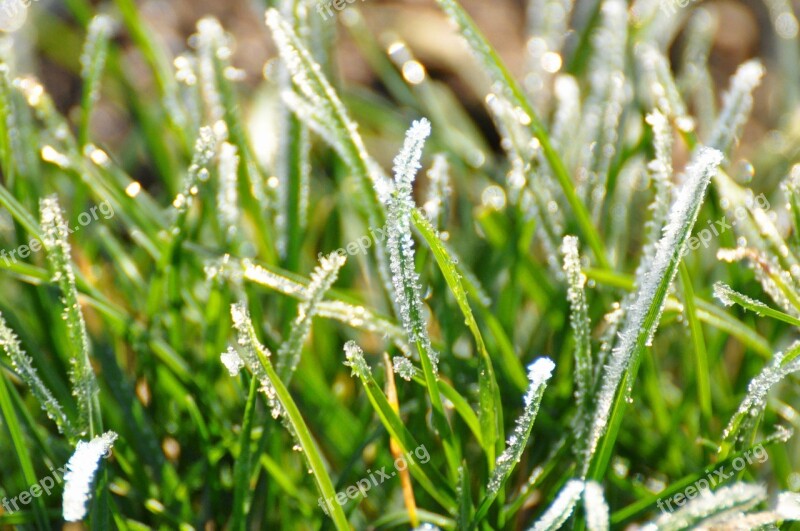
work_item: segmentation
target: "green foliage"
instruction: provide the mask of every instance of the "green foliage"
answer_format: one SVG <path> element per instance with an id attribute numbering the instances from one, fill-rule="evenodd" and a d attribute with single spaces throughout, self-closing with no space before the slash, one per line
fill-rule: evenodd
<path id="1" fill-rule="evenodd" d="M 750 59 L 738 68 L 718 106 L 710 83 L 714 11 L 693 5 L 668 16 L 656 2 L 530 0 L 525 78 L 513 75 L 480 27 L 456 0 L 437 0 L 480 76 L 463 76 L 495 128 L 451 86 L 426 72 L 402 40 L 382 49 L 355 3 L 339 16 L 385 91 L 345 85 L 335 67 L 336 33 L 310 0 L 279 0 L 266 3 L 266 26 L 279 53 L 262 78 L 241 86 L 234 43 L 218 20 L 205 16 L 179 56 L 173 58 L 134 1 L 116 0 L 95 17 L 88 1 L 67 1 L 75 27 L 35 3 L 28 24 L 42 24 L 35 52 L 83 82 L 76 101 L 55 101 L 24 54 L 0 45 L 0 432 L 0 497 L 12 499 L 67 462 L 79 444 L 108 430 L 119 435 L 91 490 L 88 528 L 399 529 L 429 524 L 442 529 L 606 529 L 647 522 L 648 529 L 686 529 L 703 524 L 783 526 L 797 516 L 796 390 L 790 385 L 800 368 L 800 211 L 800 133 L 790 117 L 799 113 L 798 37 L 784 30 L 794 17 L 787 2 L 768 2 L 779 58 Z M 732 466 L 758 447 L 769 449 L 769 465 L 753 462 L 679 511 L 659 515 L 659 500 L 682 492 L 716 468 Z M 0 516 L 0 525 L 46 529 L 61 525 L 61 486 Z M 780 80 L 768 116 L 758 117 L 774 130 L 740 145 L 766 71 Z M 127 126 L 120 139 L 101 138 L 97 124 L 110 107 Z"/>

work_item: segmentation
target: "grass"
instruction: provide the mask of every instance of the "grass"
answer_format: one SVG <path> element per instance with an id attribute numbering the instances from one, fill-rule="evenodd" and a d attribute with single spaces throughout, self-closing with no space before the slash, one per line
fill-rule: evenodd
<path id="1" fill-rule="evenodd" d="M 277 0 L 260 6 L 279 56 L 262 79 L 240 83 L 231 36 L 214 17 L 198 17 L 197 32 L 175 58 L 133 1 L 117 0 L 96 8 L 83 0 L 71 0 L 59 16 L 34 3 L 27 23 L 43 30 L 32 41 L 36 57 L 57 65 L 82 85 L 70 101 L 53 100 L 35 65 L 2 46 L 0 84 L 0 384 L 1 526 L 44 529 L 62 525 L 65 513 L 89 528 L 474 529 L 617 529 L 633 523 L 652 529 L 688 529 L 708 524 L 794 528 L 800 502 L 796 438 L 800 303 L 800 154 L 797 37 L 786 30 L 792 6 L 772 2 L 769 15 L 776 53 L 740 65 L 717 102 L 710 84 L 714 7 L 691 5 L 667 17 L 656 2 L 530 0 L 527 73 L 521 83 L 459 1 L 437 0 L 438 14 L 450 20 L 487 84 L 465 76 L 486 106 L 478 112 L 451 86 L 425 70 L 402 40 L 385 49 L 355 3 L 339 16 L 380 87 L 349 86 L 340 78 L 331 54 L 343 36 L 305 0 Z M 670 513 L 659 508 L 717 469 L 737 472 Z M 772 132 L 744 135 L 765 73 L 772 79 L 769 112 L 758 117 Z M 22 494 L 69 460 L 69 484 L 20 504 Z M 123 143 L 98 134 L 103 109 L 114 109 L 126 127 Z M 740 468 L 736 464 L 762 446 L 769 458 Z M 278 110 L 266 119 L 254 87 Z M 89 496 L 79 495 L 78 481 L 91 485 Z M 272 138 L 252 134 L 256 124 Z"/>

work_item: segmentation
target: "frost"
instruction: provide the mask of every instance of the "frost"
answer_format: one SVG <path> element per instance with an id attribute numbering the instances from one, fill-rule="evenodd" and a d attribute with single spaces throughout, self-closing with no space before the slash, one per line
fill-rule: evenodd
<path id="1" fill-rule="evenodd" d="M 393 359 L 393 371 L 406 381 L 410 381 L 413 377 L 417 371 L 409 359 L 403 356 L 395 356 Z"/>
<path id="2" fill-rule="evenodd" d="M 74 435 L 72 425 L 57 400 L 39 377 L 36 370 L 32 365 L 32 361 L 22 349 L 20 342 L 15 333 L 8 326 L 0 312 L 0 346 L 7 354 L 11 360 L 12 365 L 19 376 L 28 386 L 42 408 L 51 420 L 55 422 L 60 432 L 70 437 Z"/>
<path id="3" fill-rule="evenodd" d="M 752 92 L 759 85 L 764 74 L 764 68 L 758 60 L 750 60 L 740 66 L 731 81 L 729 90 L 724 96 L 722 109 L 709 139 L 708 145 L 725 152 L 731 147 L 739 130 L 745 123 L 750 113 L 753 103 Z"/>
<path id="4" fill-rule="evenodd" d="M 763 486 L 743 483 L 735 483 L 729 486 L 721 487 L 714 491 L 703 489 L 699 491 L 699 495 L 674 512 L 665 512 L 657 519 L 642 527 L 643 531 L 675 531 L 692 528 L 714 516 L 732 511 L 741 512 L 753 507 L 766 500 L 767 494 Z"/>
<path id="5" fill-rule="evenodd" d="M 388 204 L 387 226 L 389 259 L 395 298 L 402 323 L 408 335 L 410 342 L 417 345 L 420 356 L 425 356 L 429 358 L 434 373 L 437 373 L 438 355 L 433 348 L 425 325 L 419 277 L 414 267 L 414 244 L 411 232 L 410 218 L 414 203 L 412 193 L 412 184 L 420 164 L 424 143 L 430 133 L 430 124 L 425 118 L 414 122 L 408 131 L 403 147 L 394 160 L 395 190 Z"/>
<path id="6" fill-rule="evenodd" d="M 775 511 L 782 519 L 796 521 L 800 520 L 800 494 L 792 492 L 783 492 L 779 494 Z"/>
<path id="7" fill-rule="evenodd" d="M 64 310 L 62 316 L 66 323 L 70 349 L 70 358 L 72 391 L 78 402 L 79 420 L 78 431 L 82 434 L 91 431 L 93 420 L 93 412 L 95 396 L 99 390 L 89 358 L 90 346 L 84 318 L 79 304 L 74 272 L 71 265 L 70 246 L 67 239 L 70 231 L 63 217 L 61 209 L 55 196 L 40 199 L 42 241 L 46 250 L 53 282 L 58 283 L 61 293 Z"/>
<path id="8" fill-rule="evenodd" d="M 97 101 L 101 76 L 105 64 L 108 46 L 108 41 L 114 28 L 114 21 L 109 16 L 100 15 L 93 18 L 89 25 L 87 32 L 87 38 L 80 58 L 81 70 L 81 76 L 85 84 L 87 92 L 87 103 L 90 108 Z"/>
<path id="9" fill-rule="evenodd" d="M 549 358 L 539 358 L 530 365 L 528 373 L 529 386 L 524 397 L 524 410 L 522 414 L 517 420 L 513 433 L 509 436 L 505 450 L 497 459 L 487 486 L 487 497 L 492 497 L 496 495 L 520 459 L 527 443 L 546 387 L 547 381 L 551 378 L 555 365 Z"/>
<path id="10" fill-rule="evenodd" d="M 571 515 L 584 490 L 585 485 L 583 481 L 577 480 L 569 480 L 559 493 L 553 503 L 540 518 L 534 524 L 530 529 L 532 531 L 553 531 L 561 528 Z"/>
<path id="11" fill-rule="evenodd" d="M 371 375 L 371 370 L 365 360 L 362 349 L 353 341 L 349 341 L 344 345 L 344 349 L 346 357 L 345 365 L 351 368 L 352 372 L 352 376 L 355 376 L 361 379 L 369 378 Z"/>
<path id="12" fill-rule="evenodd" d="M 303 344 L 310 333 L 313 318 L 316 314 L 318 306 L 327 292 L 336 280 L 340 269 L 346 261 L 345 257 L 332 252 L 329 256 L 321 258 L 319 264 L 312 273 L 310 283 L 306 291 L 306 297 L 298 307 L 298 312 L 288 338 L 281 345 L 277 354 L 277 365 L 278 373 L 283 381 L 287 382 L 299 363 Z"/>
<path id="13" fill-rule="evenodd" d="M 609 528 L 610 517 L 608 505 L 604 497 L 602 486 L 594 481 L 587 481 L 584 487 L 583 498 L 586 516 L 587 531 L 607 531 Z"/>
<path id="14" fill-rule="evenodd" d="M 230 376 L 235 377 L 244 366 L 244 362 L 235 349 L 229 346 L 226 352 L 221 354 L 221 361 L 228 371 Z"/>
<path id="15" fill-rule="evenodd" d="M 756 419 L 765 408 L 767 395 L 770 389 L 790 374 L 800 370 L 800 358 L 794 358 L 790 361 L 784 362 L 791 354 L 792 358 L 800 349 L 800 342 L 795 342 L 788 350 L 786 355 L 782 352 L 776 353 L 772 360 L 748 385 L 748 391 L 741 404 L 722 434 L 722 439 L 729 442 L 735 438 L 741 439 L 746 436 L 749 429 L 755 425 Z"/>
<path id="16" fill-rule="evenodd" d="M 79 441 L 73 454 L 66 465 L 67 471 L 64 475 L 63 512 L 63 518 L 68 522 L 79 522 L 85 518 L 87 511 L 87 504 L 92 498 L 92 484 L 101 459 L 107 456 L 117 437 L 116 433 L 110 431 L 94 438 L 90 442 Z"/>

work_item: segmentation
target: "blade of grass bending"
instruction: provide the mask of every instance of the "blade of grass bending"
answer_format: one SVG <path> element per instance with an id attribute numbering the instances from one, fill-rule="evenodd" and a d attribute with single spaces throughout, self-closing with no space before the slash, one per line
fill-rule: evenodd
<path id="1" fill-rule="evenodd" d="M 731 306 L 737 304 L 746 310 L 752 311 L 758 315 L 770 317 L 792 325 L 796 327 L 800 327 L 800 319 L 770 307 L 763 303 L 747 296 L 734 290 L 727 285 L 721 282 L 714 283 L 714 296 L 726 306 Z"/>
<path id="2" fill-rule="evenodd" d="M 389 433 L 400 445 L 406 454 L 420 446 L 395 412 L 380 387 L 375 380 L 370 369 L 363 357 L 363 351 L 352 341 L 345 344 L 345 350 L 348 360 L 348 365 L 353 369 L 353 375 L 360 379 L 371 403 L 382 423 Z M 456 513 L 457 504 L 451 491 L 444 492 L 439 488 L 450 485 L 449 481 L 435 470 L 431 473 L 433 480 L 428 474 L 416 461 L 409 461 L 409 468 L 413 476 L 428 493 L 443 507 L 450 513 Z"/>
<path id="3" fill-rule="evenodd" d="M 480 420 L 482 438 L 482 445 L 486 452 L 490 468 L 494 466 L 495 448 L 499 451 L 498 442 L 503 440 L 502 403 L 492 362 L 484 342 L 483 338 L 468 301 L 467 294 L 461 282 L 461 276 L 456 269 L 452 259 L 431 224 L 418 209 L 413 209 L 411 215 L 416 228 L 428 244 L 445 279 L 455 299 L 465 318 L 465 322 L 473 336 L 480 356 L 479 373 Z"/>
<path id="4" fill-rule="evenodd" d="M 519 85 L 511 75 L 494 50 L 479 30 L 472 19 L 463 9 L 456 0 L 436 0 L 440 7 L 457 24 L 472 50 L 486 68 L 492 80 L 505 92 L 505 96 L 517 106 L 521 108 L 527 117 L 524 121 L 528 123 L 532 133 L 540 142 L 544 155 L 561 187 L 585 238 L 602 268 L 609 268 L 604 246 L 594 226 L 586 208 L 578 197 L 565 165 L 551 143 L 549 137 Z"/>
<path id="5" fill-rule="evenodd" d="M 102 431 L 102 424 L 97 396 L 99 389 L 89 357 L 90 347 L 85 323 L 78 299 L 75 275 L 70 263 L 70 247 L 67 239 L 69 231 L 62 214 L 61 208 L 55 196 L 51 196 L 40 200 L 42 239 L 47 255 L 53 281 L 58 283 L 61 293 L 64 307 L 63 314 L 66 323 L 70 348 L 70 378 L 73 388 L 73 394 L 77 400 L 79 415 L 78 430 L 80 434 L 88 434 L 93 437 Z"/>
<path id="6" fill-rule="evenodd" d="M 722 153 L 712 148 L 702 148 L 696 154 L 687 170 L 687 179 L 671 209 L 664 235 L 658 243 L 651 269 L 647 270 L 637 282 L 637 293 L 634 297 L 620 336 L 620 342 L 614 349 L 600 388 L 596 396 L 597 408 L 589 434 L 590 439 L 582 473 L 586 477 L 596 480 L 602 479 L 609 461 L 639 364 L 642 351 L 651 344 L 667 298 L 668 292 L 687 247 L 687 240 L 695 223 L 707 188 L 713 175 L 722 161 Z"/>
<path id="7" fill-rule="evenodd" d="M 527 444 L 548 381 L 551 377 L 555 364 L 548 358 L 539 358 L 530 365 L 528 375 L 529 387 L 524 397 L 524 411 L 518 419 L 513 433 L 509 438 L 506 449 L 497 459 L 495 468 L 492 470 L 486 492 L 479 506 L 470 529 L 475 529 L 484 517 L 510 475 L 521 458 Z"/>
<path id="8" fill-rule="evenodd" d="M 271 354 L 261 344 L 257 337 L 251 320 L 244 304 L 232 305 L 231 313 L 240 344 L 245 354 L 245 361 L 248 367 L 261 385 L 261 390 L 265 392 L 272 408 L 273 417 L 282 416 L 287 427 L 301 448 L 308 463 L 323 499 L 334 499 L 336 495 L 332 482 L 324 464 L 316 444 L 305 422 L 289 392 L 280 379 L 268 358 Z M 350 527 L 341 505 L 334 503 L 329 505 L 330 515 L 338 531 L 349 531 Z"/>

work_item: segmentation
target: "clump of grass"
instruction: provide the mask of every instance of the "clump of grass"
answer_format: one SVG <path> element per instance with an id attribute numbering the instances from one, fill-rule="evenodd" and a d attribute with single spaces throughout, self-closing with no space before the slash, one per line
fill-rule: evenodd
<path id="1" fill-rule="evenodd" d="M 794 16 L 788 3 L 768 3 L 780 65 L 766 57 L 741 64 L 717 106 L 709 69 L 715 11 L 694 5 L 667 17 L 655 2 L 532 0 L 528 8 L 528 72 L 520 83 L 459 1 L 436 0 L 488 82 L 483 101 L 501 142 L 497 149 L 453 89 L 426 74 L 405 42 L 380 48 L 354 3 L 341 18 L 385 92 L 343 87 L 329 52 L 337 37 L 306 0 L 268 1 L 265 22 L 279 53 L 259 84 L 278 113 L 267 128 L 277 140 L 271 152 L 247 132 L 263 113 L 240 83 L 233 36 L 213 17 L 200 17 L 184 51 L 172 58 L 131 0 L 118 0 L 100 15 L 82 1 L 67 3 L 77 24 L 64 28 L 64 51 L 43 40 L 38 53 L 61 60 L 82 82 L 78 113 L 62 114 L 34 70 L 4 47 L 0 72 L 0 222 L 0 289 L 0 409 L 7 438 L 0 438 L 0 455 L 9 456 L 0 482 L 1 524 L 46 529 L 65 521 L 84 521 L 91 528 L 250 528 L 585 529 L 600 531 L 638 523 L 650 529 L 790 527 L 800 517 L 793 428 L 798 420 L 792 383 L 800 367 L 795 329 L 800 322 L 800 137 L 788 116 L 798 112 L 797 35 L 784 31 Z M 730 466 L 758 444 L 769 450 L 768 463 L 750 463 L 669 513 L 659 511 L 661 499 L 679 494 L 715 468 Z M 769 135 L 739 146 L 766 71 L 782 81 Z M 113 151 L 92 125 L 104 104 L 129 111 L 125 143 Z M 17 507 L 5 503 L 68 461 L 67 487 Z M 137 51 L 153 81 L 149 91 L 132 78 L 126 44 Z M 113 217 L 82 222 L 101 202 L 113 208 Z M 399 459 L 425 448 L 429 461 Z M 42 23 L 64 25 L 42 9 Z M 375 472 L 399 471 L 378 483 Z M 759 179 L 740 179 L 744 167 Z"/>

